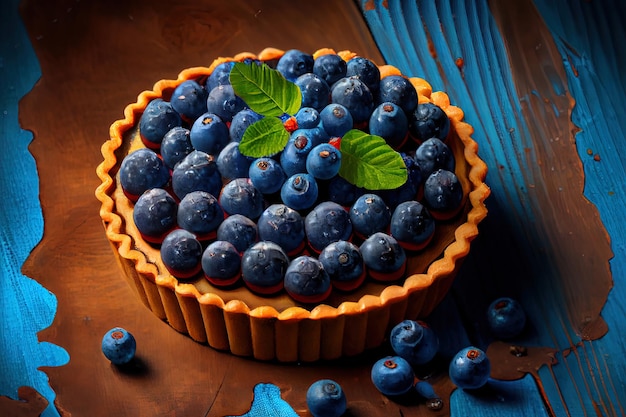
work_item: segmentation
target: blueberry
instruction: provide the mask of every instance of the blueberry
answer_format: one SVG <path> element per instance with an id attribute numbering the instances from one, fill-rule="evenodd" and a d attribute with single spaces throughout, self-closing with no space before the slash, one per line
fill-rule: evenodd
<path id="1" fill-rule="evenodd" d="M 406 250 L 421 250 L 430 242 L 435 232 L 436 222 L 427 209 L 418 201 L 411 200 L 402 203 L 398 205 L 391 216 L 390 227 L 390 233 Z"/>
<path id="2" fill-rule="evenodd" d="M 195 191 L 186 194 L 179 204 L 177 216 L 178 225 L 182 228 L 196 235 L 197 239 L 201 241 L 215 238 L 217 229 L 224 219 L 224 213 L 216 198 L 212 194 L 202 191 Z"/>
<path id="3" fill-rule="evenodd" d="M 312 207 L 316 202 L 318 195 L 318 187 L 314 177 L 309 174 L 302 173 L 293 175 L 286 180 L 281 188 L 281 198 L 284 203 L 295 210 L 303 210 Z"/>
<path id="4" fill-rule="evenodd" d="M 193 122 L 201 115 L 207 111 L 207 90 L 195 80 L 187 80 L 184 81 L 176 87 L 172 95 L 171 102 L 172 107 L 180 114 L 182 119 L 189 123 Z"/>
<path id="5" fill-rule="evenodd" d="M 214 68 L 207 81 L 207 91 L 210 91 L 216 87 L 220 85 L 230 85 L 230 78 L 229 78 L 231 70 L 234 65 L 234 62 L 230 61 L 221 63 Z"/>
<path id="6" fill-rule="evenodd" d="M 172 187 L 175 195 L 181 200 L 187 194 L 194 191 L 205 191 L 213 195 L 218 195 L 221 189 L 222 183 L 222 179 L 218 171 L 214 156 L 208 154 L 204 152 L 195 150 L 189 154 L 175 166 L 172 175 Z"/>
<path id="7" fill-rule="evenodd" d="M 407 78 L 399 75 L 390 75 L 380 79 L 379 92 L 379 102 L 391 102 L 398 105 L 403 110 L 406 115 L 412 114 L 418 105 L 418 96 L 415 88 Z"/>
<path id="8" fill-rule="evenodd" d="M 339 204 L 329 201 L 325 201 L 314 207 L 305 217 L 305 230 L 308 241 L 311 248 L 318 253 L 329 244 L 341 240 L 349 240 L 352 235 L 352 226 L 348 212 Z"/>
<path id="9" fill-rule="evenodd" d="M 119 173 L 121 186 L 125 194 L 131 201 L 135 201 L 147 190 L 153 188 L 164 188 L 170 179 L 170 172 L 156 152 L 146 148 L 140 148 L 125 156 L 121 163 Z"/>
<path id="10" fill-rule="evenodd" d="M 412 157 L 404 153 L 401 153 L 407 172 L 407 180 L 401 186 L 394 189 L 380 190 L 377 192 L 387 204 L 392 212 L 401 203 L 407 201 L 416 199 L 421 185 L 422 185 L 423 179 L 422 173 L 420 167 Z"/>
<path id="11" fill-rule="evenodd" d="M 366 266 L 372 278 L 379 281 L 392 281 L 398 279 L 403 275 L 406 268 L 406 254 L 395 238 L 379 231 L 370 236 L 361 244 L 360 249 Z"/>
<path id="12" fill-rule="evenodd" d="M 305 228 L 304 221 L 299 213 L 295 210 L 283 204 L 272 204 L 264 210 L 258 220 L 257 225 L 260 240 L 275 242 L 289 255 L 297 254 L 302 251 L 304 245 L 305 233 Z"/>
<path id="13" fill-rule="evenodd" d="M 299 173 L 306 173 L 306 159 L 308 154 L 315 145 L 311 136 L 312 131 L 299 129 L 293 132 L 289 140 L 280 155 L 280 163 L 283 170 L 288 177 Z"/>
<path id="14" fill-rule="evenodd" d="M 236 95 L 232 86 L 229 84 L 227 85 L 220 85 L 213 88 L 209 93 L 206 102 L 207 112 L 218 115 L 223 122 L 231 122 L 235 114 L 247 107 L 246 103 L 240 97 Z"/>
<path id="15" fill-rule="evenodd" d="M 311 55 L 296 49 L 290 49 L 292 50 L 287 50 L 279 60 L 277 64 L 276 69 L 288 80 L 293 82 L 298 77 L 303 74 L 312 72 L 314 63 L 313 55 Z"/>
<path id="16" fill-rule="evenodd" d="M 216 161 L 218 170 L 224 179 L 244 178 L 248 176 L 248 172 L 253 159 L 253 158 L 243 155 L 239 150 L 239 142 L 229 142 L 222 150 L 219 154 Z"/>
<path id="17" fill-rule="evenodd" d="M 454 173 L 443 169 L 439 169 L 431 174 L 426 180 L 424 186 L 424 200 L 432 215 L 438 214 L 440 217 L 448 215 L 451 216 L 456 214 L 460 208 L 463 200 L 463 191 L 462 186 L 457 177 Z"/>
<path id="18" fill-rule="evenodd" d="M 376 388 L 383 394 L 387 396 L 398 396 L 407 393 L 413 386 L 415 376 L 411 366 L 404 358 L 397 356 L 388 356 L 378 360 L 373 366 L 371 370 L 371 379 Z"/>
<path id="19" fill-rule="evenodd" d="M 420 103 L 417 107 L 409 116 L 409 130 L 414 140 L 420 143 L 428 139 L 435 137 L 445 142 L 450 129 L 450 120 L 445 112 L 438 106 L 432 103 Z"/>
<path id="20" fill-rule="evenodd" d="M 306 163 L 306 168 L 307 172 L 315 177 L 315 178 L 324 180 L 329 179 L 337 175 L 341 166 L 341 152 L 329 143 L 323 143 L 314 147 L 307 156 Z"/>
<path id="21" fill-rule="evenodd" d="M 258 231 L 257 224 L 249 218 L 239 214 L 234 214 L 224 219 L 217 229 L 217 239 L 230 242 L 239 252 L 243 252 L 258 240 Z"/>
<path id="22" fill-rule="evenodd" d="M 328 182 L 327 189 L 328 199 L 345 207 L 350 207 L 364 191 L 360 188 L 344 179 L 342 176 L 335 176 Z"/>
<path id="23" fill-rule="evenodd" d="M 163 263 L 169 272 L 177 278 L 182 279 L 193 278 L 201 269 L 202 246 L 193 234 L 183 229 L 175 229 L 166 236 L 163 241 L 161 247 L 160 252 Z"/>
<path id="24" fill-rule="evenodd" d="M 207 280 L 213 284 L 220 287 L 228 287 L 233 285 L 239 280 L 241 273 L 241 257 L 238 250 L 229 242 L 217 240 L 213 242 L 207 247 L 203 253 L 201 261 L 203 271 Z"/>
<path id="25" fill-rule="evenodd" d="M 341 240 L 328 244 L 321 252 L 318 258 L 331 279 L 332 286 L 343 291 L 350 291 L 355 289 L 361 285 L 364 280 L 366 274 L 365 267 L 362 256 L 358 247 L 353 243 L 345 240 Z"/>
<path id="26" fill-rule="evenodd" d="M 494 336 L 503 339 L 509 339 L 518 336 L 524 329 L 526 322 L 526 315 L 520 303 L 516 300 L 509 297 L 502 297 L 493 301 L 489 306 L 487 312 L 488 325 Z"/>
<path id="27" fill-rule="evenodd" d="M 454 172 L 455 166 L 455 159 L 453 153 L 444 142 L 437 138 L 430 138 L 419 145 L 415 153 L 414 160 L 417 163 L 424 178 L 426 178 L 433 172 L 438 169 L 445 169 Z"/>
<path id="28" fill-rule="evenodd" d="M 304 255 L 298 257 L 291 261 L 285 273 L 284 282 L 285 291 L 295 300 L 304 303 L 320 303 L 329 296 L 332 290 L 330 278 L 319 260 L 313 257 Z"/>
<path id="29" fill-rule="evenodd" d="M 362 57 L 355 57 L 347 61 L 346 76 L 356 76 L 363 82 L 364 82 L 373 94 L 377 94 L 380 83 L 380 72 L 378 67 L 369 59 Z"/>
<path id="30" fill-rule="evenodd" d="M 241 263 L 242 277 L 246 286 L 252 291 L 260 294 L 269 295 L 274 294 L 282 290 L 284 286 L 284 276 L 289 264 L 289 258 L 279 245 L 272 242 L 261 241 L 254 244 L 243 253 Z"/>
<path id="31" fill-rule="evenodd" d="M 307 129 L 313 128 L 318 126 L 320 122 L 320 115 L 318 110 L 312 107 L 301 107 L 298 111 L 295 116 L 297 123 L 298 128 Z"/>
<path id="32" fill-rule="evenodd" d="M 249 178 L 236 178 L 224 186 L 219 196 L 219 201 L 223 209 L 228 215 L 241 214 L 253 220 L 257 219 L 261 214 L 264 209 L 264 202 L 262 193 L 257 190 L 252 183 Z"/>
<path id="33" fill-rule="evenodd" d="M 177 213 L 178 205 L 172 196 L 166 191 L 160 188 L 153 188 L 143 193 L 139 198 L 135 204 L 133 212 L 133 220 L 144 240 L 153 243 L 161 243 L 163 239 L 177 224 Z"/>
<path id="34" fill-rule="evenodd" d="M 407 319 L 394 326 L 390 334 L 390 340 L 391 346 L 395 353 L 405 359 L 413 366 L 426 364 L 432 360 L 437 353 L 439 346 L 439 339 L 431 328 L 423 322 Z"/>
<path id="35" fill-rule="evenodd" d="M 250 125 L 263 118 L 263 116 L 259 114 L 248 108 L 245 108 L 233 116 L 232 121 L 229 128 L 229 134 L 232 141 L 240 143 L 246 130 Z"/>
<path id="36" fill-rule="evenodd" d="M 385 232 L 388 228 L 391 217 L 391 211 L 379 195 L 371 193 L 367 193 L 359 196 L 350 209 L 349 214 L 351 222 L 356 233 L 361 237 L 366 238 L 377 232 Z"/>
<path id="37" fill-rule="evenodd" d="M 177 163 L 183 159 L 194 150 L 193 146 L 190 139 L 190 133 L 188 129 L 183 127 L 175 127 L 167 132 L 163 138 L 160 150 L 161 156 L 168 168 L 173 169 Z"/>
<path id="38" fill-rule="evenodd" d="M 330 86 L 340 79 L 346 77 L 347 69 L 347 62 L 337 54 L 326 54 L 320 56 L 315 59 L 313 67 L 313 73 L 320 77 Z"/>
<path id="39" fill-rule="evenodd" d="M 320 111 L 320 115 L 321 125 L 327 133 L 329 135 L 333 137 L 341 137 L 350 130 L 352 129 L 354 124 L 352 116 L 349 110 L 343 105 L 336 103 L 330 103 Z"/>
<path id="40" fill-rule="evenodd" d="M 155 149 L 159 148 L 165 134 L 174 127 L 181 126 L 182 120 L 180 116 L 172 106 L 170 102 L 164 101 L 160 97 L 149 102 L 139 120 L 139 131 L 142 140 L 147 147 Z"/>
<path id="41" fill-rule="evenodd" d="M 309 410 L 313 417 L 340 417 L 347 411 L 347 400 L 344 392 L 341 386 L 335 381 L 328 379 L 323 379 L 314 382 L 308 389 L 306 395 L 306 400 Z"/>
<path id="42" fill-rule="evenodd" d="M 407 137 L 408 131 L 408 120 L 403 110 L 397 104 L 389 102 L 384 102 L 377 106 L 372 113 L 369 120 L 369 130 L 370 134 L 382 137 L 388 145 L 396 149 L 402 146 Z"/>
<path id="43" fill-rule="evenodd" d="M 248 175 L 255 187 L 263 194 L 272 194 L 279 191 L 287 177 L 279 162 L 271 158 L 258 158 L 252 162 L 249 168 Z"/>
<path id="44" fill-rule="evenodd" d="M 115 365 L 123 365 L 129 363 L 134 358 L 136 351 L 136 341 L 133 335 L 126 330 L 120 327 L 115 327 L 106 332 L 102 339 L 101 346 L 102 351 L 105 357 L 111 361 Z"/>
<path id="45" fill-rule="evenodd" d="M 190 131 L 190 140 L 195 149 L 213 155 L 217 156 L 222 149 L 230 142 L 229 129 L 225 122 L 216 114 L 207 112 L 196 119 L 192 125 Z"/>
<path id="46" fill-rule="evenodd" d="M 449 374 L 450 378 L 455 385 L 462 389 L 476 389 L 485 385 L 489 379 L 490 371 L 490 362 L 486 354 L 481 349 L 471 346 L 463 349 L 454 356 L 449 366 Z"/>
<path id="47" fill-rule="evenodd" d="M 372 94 L 368 87 L 358 77 L 345 77 L 336 82 L 333 86 L 331 92 L 331 102 L 340 104 L 347 108 L 351 115 L 354 123 L 358 124 L 363 122 L 367 122 L 374 108 L 374 99 Z"/>
<path id="48" fill-rule="evenodd" d="M 329 102 L 330 88 L 328 84 L 319 76 L 313 73 L 306 73 L 299 76 L 294 82 L 300 89 L 302 96 L 301 107 L 312 107 L 319 111 L 325 107 Z"/>

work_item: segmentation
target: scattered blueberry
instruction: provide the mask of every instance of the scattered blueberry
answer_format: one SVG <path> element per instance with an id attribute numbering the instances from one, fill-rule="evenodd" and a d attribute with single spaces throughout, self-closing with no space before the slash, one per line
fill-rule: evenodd
<path id="1" fill-rule="evenodd" d="M 135 204 L 133 212 L 133 220 L 142 237 L 148 242 L 160 244 L 165 236 L 177 226 L 177 213 L 178 205 L 172 196 L 166 190 L 159 188 L 153 188 L 143 193 L 139 198 Z"/>
<path id="2" fill-rule="evenodd" d="M 286 253 L 276 243 L 264 241 L 261 241 L 254 244 L 243 253 L 241 263 L 241 267 L 242 277 L 246 286 L 253 292 L 265 295 L 269 295 L 274 294 L 282 290 L 284 286 L 284 276 L 289 264 L 289 259 Z"/>
<path id="3" fill-rule="evenodd" d="M 476 347 L 471 346 L 463 349 L 454 356 L 449 366 L 449 375 L 453 383 L 461 389 L 476 389 L 485 385 L 489 378 L 491 368 L 489 359 L 485 353 L 480 349 Z"/>
<path id="4" fill-rule="evenodd" d="M 390 341 L 392 348 L 397 355 L 405 359 L 413 366 L 426 364 L 432 360 L 437 353 L 439 346 L 439 340 L 437 336 L 431 328 L 423 322 L 408 319 L 402 321 L 393 328 L 390 335 Z"/>
<path id="5" fill-rule="evenodd" d="M 488 307 L 487 316 L 489 327 L 494 336 L 503 339 L 509 339 L 518 336 L 524 329 L 526 322 L 526 315 L 520 303 L 515 299 L 508 297 L 502 297 L 493 301 Z"/>
<path id="6" fill-rule="evenodd" d="M 413 386 L 415 377 L 411 365 L 404 358 L 397 356 L 388 356 L 378 360 L 373 366 L 371 370 L 371 379 L 376 388 L 384 395 L 389 396 L 398 396 L 407 393 Z"/>
<path id="7" fill-rule="evenodd" d="M 146 190 L 153 188 L 164 188 L 170 179 L 170 174 L 167 167 L 157 153 L 147 148 L 141 148 L 125 156 L 120 166 L 120 183 L 125 195 L 132 201 L 136 201 Z"/>
<path id="8" fill-rule="evenodd" d="M 101 346 L 102 351 L 105 357 L 111 361 L 115 365 L 123 365 L 129 363 L 134 358 L 136 351 L 136 341 L 133 335 L 126 330 L 120 327 L 115 327 L 106 332 L 102 339 Z"/>
<path id="9" fill-rule="evenodd" d="M 323 379 L 315 382 L 307 389 L 306 399 L 308 408 L 313 417 L 340 417 L 347 411 L 347 401 L 346 396 L 341 386 L 335 381 L 328 379 Z"/>
<path id="10" fill-rule="evenodd" d="M 162 243 L 160 251 L 161 257 L 164 264 L 168 271 L 178 279 L 186 279 L 191 278 L 197 274 L 201 269 L 202 245 L 196 238 L 194 234 L 183 229 L 175 229 L 166 236 Z"/>

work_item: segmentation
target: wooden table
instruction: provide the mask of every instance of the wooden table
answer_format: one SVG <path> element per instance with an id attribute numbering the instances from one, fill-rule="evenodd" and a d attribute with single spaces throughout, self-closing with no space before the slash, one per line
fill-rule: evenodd
<path id="1" fill-rule="evenodd" d="M 303 394 L 312 381 L 327 376 L 342 383 L 349 399 L 349 416 L 419 415 L 594 415 L 611 416 L 626 415 L 626 352 L 622 338 L 626 272 L 624 150 L 622 143 L 626 132 L 624 22 L 626 8 L 618 2 L 519 1 L 379 2 L 180 1 L 176 2 L 138 0 L 103 2 L 13 0 L 1 6 L 0 74 L 7 82 L 0 92 L 2 158 L 0 188 L 5 198 L 2 221 L 2 332 L 0 336 L 0 415 L 41 415 L 200 416 L 242 415 L 249 409 L 255 384 L 272 382 L 299 415 L 309 416 Z M 210 63 L 216 56 L 230 56 L 244 50 L 257 52 L 267 46 L 313 50 L 323 46 L 357 51 L 379 62 L 388 61 L 407 74 L 427 78 L 436 90 L 446 90 L 474 127 L 481 157 L 489 164 L 490 212 L 451 292 L 429 320 L 442 337 L 443 356 L 468 343 L 491 349 L 495 361 L 512 361 L 521 371 L 496 374 L 487 391 L 468 393 L 444 384 L 444 408 L 436 413 L 415 398 L 393 402 L 378 393 L 369 381 L 370 366 L 385 349 L 338 363 L 280 365 L 259 362 L 212 350 L 174 331 L 142 307 L 122 278 L 100 223 L 94 191 L 99 182 L 94 172 L 111 122 L 122 117 L 123 108 L 158 79 L 175 77 L 182 68 Z M 532 351 L 527 362 L 495 355 L 498 347 L 487 333 L 483 315 L 487 304 L 499 294 L 520 298 L 531 322 L 517 343 Z M 130 370 L 117 369 L 104 359 L 99 349 L 102 334 L 115 325 L 131 330 L 139 343 L 137 366 Z M 17 402 L 19 386 L 30 386 L 55 404 L 48 405 L 32 391 L 19 393 L 26 402 Z"/>

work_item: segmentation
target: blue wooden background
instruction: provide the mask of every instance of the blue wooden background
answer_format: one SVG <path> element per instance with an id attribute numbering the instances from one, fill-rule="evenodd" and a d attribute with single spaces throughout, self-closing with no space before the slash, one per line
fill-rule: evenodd
<path id="1" fill-rule="evenodd" d="M 383 56 L 406 74 L 427 78 L 436 90 L 448 91 L 452 102 L 465 110 L 467 120 L 475 127 L 481 156 L 498 175 L 489 175 L 491 219 L 484 225 L 482 245 L 492 232 L 494 242 L 527 252 L 521 258 L 532 262 L 518 266 L 534 277 L 523 286 L 515 286 L 515 294 L 523 301 L 534 330 L 523 344 L 556 348 L 558 365 L 541 367 L 537 373 L 550 406 L 544 406 L 539 387 L 530 374 L 517 381 L 494 382 L 499 388 L 500 402 L 456 390 L 451 399 L 451 415 L 535 415 L 608 416 L 626 415 L 626 351 L 624 318 L 626 301 L 626 205 L 625 156 L 626 118 L 626 30 L 626 2 L 618 0 L 591 1 L 535 0 L 534 5 L 545 23 L 560 54 L 566 79 L 554 79 L 554 91 L 568 93 L 577 102 L 570 117 L 579 130 L 574 137 L 585 175 L 584 195 L 597 209 L 610 238 L 614 257 L 609 261 L 614 283 L 601 315 L 610 329 L 604 337 L 593 341 L 582 340 L 568 319 L 565 302 L 555 295 L 553 272 L 542 256 L 541 230 L 529 233 L 527 225 L 534 223 L 536 214 L 523 188 L 525 167 L 506 155 L 533 145 L 530 122 L 521 113 L 515 78 L 510 74 L 509 49 L 491 12 L 493 5 L 486 0 L 415 1 L 361 1 L 364 17 Z M 0 190 L 4 202 L 0 216 L 0 266 L 2 274 L 0 282 L 0 395 L 16 399 L 19 386 L 32 386 L 52 403 L 55 396 L 41 367 L 65 365 L 70 357 L 63 348 L 38 340 L 37 333 L 52 324 L 56 308 L 56 296 L 20 272 L 22 264 L 43 234 L 43 219 L 38 197 L 37 167 L 27 148 L 33 136 L 19 127 L 17 103 L 41 76 L 38 63 L 18 14 L 18 0 L 0 1 L 0 160 Z M 476 329 L 458 327 L 456 344 L 471 342 L 485 345 L 489 342 L 478 325 Z M 450 297 L 475 284 L 477 267 L 470 258 Z M 458 321 L 451 297 L 440 308 L 450 307 L 450 311 L 433 315 L 434 326 L 445 326 Z M 501 223 L 509 224 L 517 242 L 504 241 L 497 228 Z M 51 404 L 42 415 L 47 417 L 59 414 Z M 510 163 L 506 172 L 496 169 L 503 159 Z M 498 108 L 492 108 L 486 98 L 497 98 Z M 588 149 L 601 156 L 600 164 L 589 155 Z M 456 57 L 465 57 L 462 75 Z M 425 48 L 429 34 L 433 50 Z M 473 323 L 471 313 L 463 322 Z"/>

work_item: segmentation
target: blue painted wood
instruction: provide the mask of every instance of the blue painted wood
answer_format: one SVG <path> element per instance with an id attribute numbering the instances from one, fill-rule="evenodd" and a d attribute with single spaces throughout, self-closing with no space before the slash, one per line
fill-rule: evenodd
<path id="1" fill-rule="evenodd" d="M 17 400 L 19 386 L 32 386 L 50 402 L 42 416 L 49 417 L 60 415 L 53 405 L 55 394 L 49 385 L 47 375 L 38 368 L 64 365 L 69 359 L 67 352 L 59 346 L 38 340 L 37 333 L 51 325 L 56 311 L 56 297 L 35 281 L 21 274 L 20 270 L 29 253 L 41 239 L 43 232 L 43 220 L 38 197 L 39 181 L 34 160 L 28 150 L 28 145 L 32 139 L 32 134 L 21 129 L 18 120 L 18 100 L 29 91 L 40 76 L 40 69 L 17 10 L 18 0 L 0 2 L 0 76 L 2 83 L 0 95 L 0 193 L 5 201 L 0 214 L 0 317 L 11 319 L 1 321 L 0 346 L 0 394 Z"/>
<path id="2" fill-rule="evenodd" d="M 386 60 L 399 68 L 403 73 L 428 79 L 434 90 L 447 91 L 453 103 L 464 109 L 466 118 L 475 128 L 474 138 L 479 144 L 479 152 L 490 168 L 488 182 L 493 192 L 488 204 L 491 213 L 482 226 L 482 237 L 487 236 L 492 242 L 480 241 L 481 250 L 471 255 L 452 291 L 472 341 L 480 345 L 488 343 L 480 314 L 491 297 L 504 291 L 522 298 L 530 318 L 530 327 L 523 342 L 534 345 L 555 346 L 563 352 L 558 355 L 559 365 L 541 368 L 539 375 L 555 415 L 624 415 L 625 394 L 624 345 L 620 339 L 624 328 L 624 261 L 624 174 L 623 159 L 625 75 L 624 36 L 625 3 L 616 1 L 595 2 L 535 1 L 552 34 L 565 62 L 567 85 L 555 74 L 549 75 L 555 95 L 564 95 L 567 90 L 577 102 L 571 120 L 583 130 L 576 137 L 577 148 L 587 177 L 585 194 L 597 207 L 612 239 L 615 258 L 610 261 L 615 285 L 602 313 L 609 327 L 608 336 L 593 342 L 582 342 L 567 317 L 564 294 L 554 277 L 558 273 L 544 253 L 547 245 L 535 223 L 535 209 L 527 188 L 536 178 L 525 179 L 527 164 L 533 164 L 531 127 L 524 118 L 521 106 L 536 98 L 531 96 L 518 96 L 507 55 L 507 46 L 491 13 L 489 2 L 454 0 L 441 2 L 363 1 L 362 8 L 372 34 Z M 488 259 L 489 247 L 511 249 L 496 251 L 500 254 L 514 254 L 508 259 Z M 469 401 L 465 410 L 461 405 L 453 415 L 465 415 L 472 411 Z M 553 104 L 551 111 L 558 115 L 561 110 Z M 456 59 L 460 57 L 465 61 L 460 68 Z M 600 155 L 600 162 L 593 160 L 596 153 Z M 475 286 L 488 294 L 477 293 Z M 462 299 L 472 293 L 471 301 Z M 512 235 L 519 244 L 510 242 Z"/>

